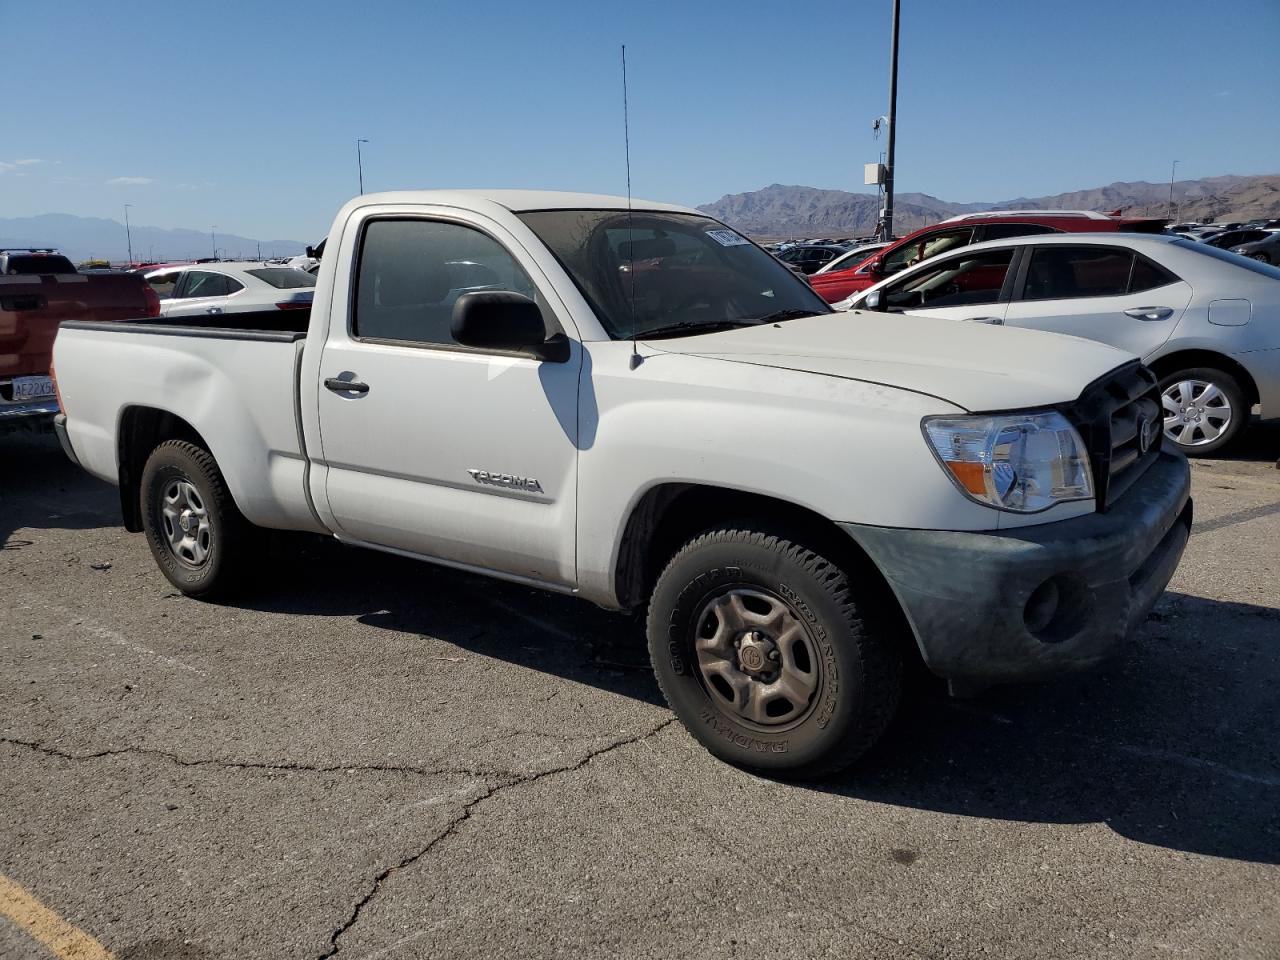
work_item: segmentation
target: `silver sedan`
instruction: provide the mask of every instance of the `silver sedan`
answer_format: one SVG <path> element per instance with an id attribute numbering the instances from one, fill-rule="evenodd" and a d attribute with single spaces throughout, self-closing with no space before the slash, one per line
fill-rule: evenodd
<path id="1" fill-rule="evenodd" d="M 917 313 L 959 320 L 1052 331 L 1105 342 L 1141 358 L 1160 377 L 1166 438 L 1190 455 L 1209 454 L 1229 444 L 1245 426 L 1256 404 L 1264 417 L 1280 417 L 1280 267 L 1182 238 L 1157 235 L 1088 233 L 1032 236 L 976 244 L 907 269 L 834 306 L 840 309 Z"/>

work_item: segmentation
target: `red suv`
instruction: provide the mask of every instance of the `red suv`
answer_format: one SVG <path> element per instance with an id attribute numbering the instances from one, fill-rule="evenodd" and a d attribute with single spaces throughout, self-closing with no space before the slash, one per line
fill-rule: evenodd
<path id="1" fill-rule="evenodd" d="M 1162 232 L 1165 219 L 1125 217 L 1088 211 L 1033 210 L 1029 211 L 1001 211 L 961 215 L 914 232 L 849 268 L 807 278 L 815 290 L 829 303 L 835 303 L 866 289 L 888 276 L 925 259 L 971 243 L 1019 236 L 1057 232 Z"/>

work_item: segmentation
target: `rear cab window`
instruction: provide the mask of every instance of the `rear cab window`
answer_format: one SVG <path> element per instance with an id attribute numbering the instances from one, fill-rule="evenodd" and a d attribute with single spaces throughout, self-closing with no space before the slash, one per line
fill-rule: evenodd
<path id="1" fill-rule="evenodd" d="M 29 275 L 72 274 L 77 272 L 75 267 L 66 256 L 38 254 L 28 255 L 8 255 L 5 267 L 5 273 L 9 275 Z"/>

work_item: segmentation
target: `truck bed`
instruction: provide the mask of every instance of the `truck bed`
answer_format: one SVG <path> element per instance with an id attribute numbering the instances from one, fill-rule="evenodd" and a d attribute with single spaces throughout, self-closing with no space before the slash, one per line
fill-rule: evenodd
<path id="1" fill-rule="evenodd" d="M 139 423 L 158 414 L 176 417 L 196 431 L 220 465 L 240 509 L 252 523 L 283 529 L 323 530 L 312 509 L 307 488 L 308 468 L 299 407 L 299 379 L 308 310 L 221 314 L 214 317 L 179 323 L 153 318 L 124 322 L 73 321 L 62 324 L 53 349 L 69 441 L 83 468 L 106 481 L 118 483 L 120 466 L 117 441 Z"/>

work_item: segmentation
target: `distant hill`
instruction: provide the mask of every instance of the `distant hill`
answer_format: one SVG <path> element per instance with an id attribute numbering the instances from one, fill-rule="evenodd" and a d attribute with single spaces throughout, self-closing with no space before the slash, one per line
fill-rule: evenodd
<path id="1" fill-rule="evenodd" d="M 874 231 L 878 215 L 877 196 L 873 194 L 774 184 L 760 190 L 727 196 L 698 208 L 747 233 L 760 237 L 809 236 L 826 234 L 867 235 Z M 953 203 L 922 193 L 898 193 L 895 198 L 895 232 L 900 235 L 958 214 L 986 210 L 1038 208 L 1045 209 L 1121 210 L 1135 215 L 1169 216 L 1169 185 L 1139 181 L 1115 183 L 1099 188 L 1047 196 L 986 203 Z M 1280 175 L 1260 176 L 1222 176 L 1175 183 L 1174 194 L 1179 220 L 1241 220 L 1264 216 L 1280 216 Z"/>
<path id="2" fill-rule="evenodd" d="M 33 217 L 0 219 L 0 247 L 56 247 L 75 262 L 95 258 L 121 262 L 127 259 L 126 229 L 123 223 L 112 219 L 79 217 L 67 214 L 45 214 Z M 194 259 L 213 255 L 210 232 L 185 229 L 165 229 L 134 224 L 131 229 L 134 260 L 153 259 L 158 261 Z M 292 256 L 304 253 L 305 243 L 289 240 L 259 240 L 231 234 L 216 233 L 216 241 L 220 257 L 256 257 L 260 245 L 262 256 Z"/>

